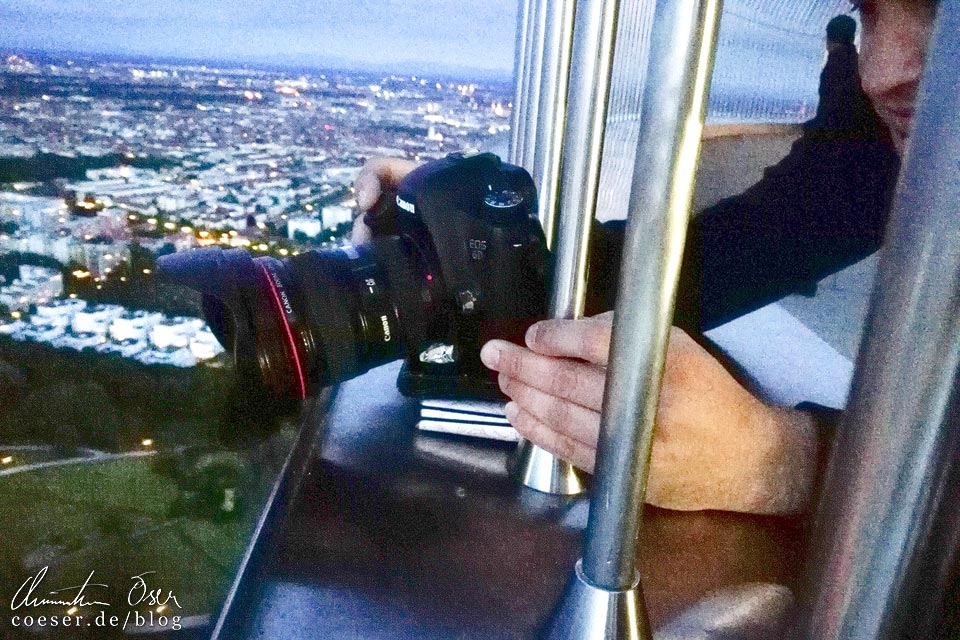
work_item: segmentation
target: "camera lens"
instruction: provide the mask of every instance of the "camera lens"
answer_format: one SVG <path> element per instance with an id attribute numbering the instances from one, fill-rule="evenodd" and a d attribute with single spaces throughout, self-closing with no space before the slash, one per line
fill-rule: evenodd
<path id="1" fill-rule="evenodd" d="M 263 381 L 274 395 L 302 399 L 306 397 L 308 388 L 308 376 L 316 349 L 312 333 L 295 308 L 296 297 L 286 265 L 278 260 L 267 258 L 259 258 L 254 261 L 255 288 L 253 317 L 256 330 L 255 335 L 256 355 Z"/>
<path id="2" fill-rule="evenodd" d="M 286 269 L 296 290 L 309 332 L 320 348 L 309 373 L 311 379 L 320 386 L 354 377 L 377 365 L 401 357 L 401 329 L 398 311 L 388 279 L 369 248 L 348 246 L 337 250 L 320 252 L 312 251 L 285 260 Z"/>
<path id="3" fill-rule="evenodd" d="M 401 355 L 401 327 L 389 280 L 368 248 L 350 246 L 330 251 L 312 251 L 282 260 L 266 257 L 254 258 L 243 249 L 226 250 L 211 248 L 165 256 L 159 263 L 161 274 L 204 293 L 204 309 L 215 336 L 233 353 L 239 374 L 257 379 L 276 399 L 300 401 L 310 395 L 314 388 L 347 379 Z"/>

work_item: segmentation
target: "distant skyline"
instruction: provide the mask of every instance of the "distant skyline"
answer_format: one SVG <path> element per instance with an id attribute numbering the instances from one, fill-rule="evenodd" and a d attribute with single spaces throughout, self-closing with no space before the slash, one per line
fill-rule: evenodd
<path id="1" fill-rule="evenodd" d="M 517 0 L 281 0 L 270 2 L 259 0 L 97 0 L 0 0 L 0 50 L 35 50 L 272 64 L 305 67 L 333 67 L 450 72 L 475 71 L 508 78 L 513 66 Z"/>

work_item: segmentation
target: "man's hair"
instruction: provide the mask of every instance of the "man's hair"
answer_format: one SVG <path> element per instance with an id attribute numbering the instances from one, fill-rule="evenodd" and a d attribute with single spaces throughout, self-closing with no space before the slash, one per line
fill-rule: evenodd
<path id="1" fill-rule="evenodd" d="M 826 35 L 828 41 L 844 44 L 852 44 L 856 33 L 857 25 L 855 20 L 848 15 L 838 15 L 830 20 L 826 28 Z"/>

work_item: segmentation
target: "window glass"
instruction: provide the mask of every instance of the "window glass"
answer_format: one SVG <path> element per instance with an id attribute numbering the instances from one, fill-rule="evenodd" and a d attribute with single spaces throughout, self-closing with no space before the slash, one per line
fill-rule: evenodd
<path id="1" fill-rule="evenodd" d="M 41 615 L 82 616 L 96 625 L 99 610 L 108 613 L 91 638 L 120 633 L 109 617 L 136 613 L 149 626 L 204 627 L 218 610 L 274 482 L 298 434 L 296 417 L 277 424 L 271 436 L 248 448 L 227 447 L 220 436 L 243 427 L 231 412 L 232 359 L 209 330 L 197 294 L 159 281 L 155 262 L 160 255 L 209 246 L 240 249 L 280 259 L 305 251 L 330 249 L 345 242 L 355 205 L 350 186 L 365 158 L 388 154 L 425 161 L 465 147 L 508 152 L 517 4 L 514 0 L 427 0 L 415 3 L 388 0 L 268 3 L 248 1 L 43 0 L 0 9 L 0 223 L 0 591 L 4 632 L 19 615 L 20 631 L 44 635 L 35 620 Z M 845 4 L 727 0 L 708 116 L 711 122 L 799 122 L 813 114 L 823 49 L 822 25 Z M 636 140 L 650 2 L 627 3 L 621 18 L 600 210 L 623 212 Z M 84 598 L 112 606 L 35 603 L 30 597 L 71 601 L 78 588 L 51 599 L 48 591 L 82 584 L 90 577 Z M 161 595 L 139 598 L 141 583 Z"/>
<path id="2" fill-rule="evenodd" d="M 834 15 L 851 12 L 851 3 L 834 1 L 815 3 L 786 2 L 774 0 L 734 0 L 725 3 L 718 42 L 708 119 L 712 122 L 800 122 L 810 119 L 816 111 L 819 74 L 826 58 L 825 39 L 825 25 Z"/>
<path id="3" fill-rule="evenodd" d="M 466 148 L 505 149 L 512 96 L 513 2 L 366 3 L 371 16 L 359 19 L 354 2 L 285 2 L 86 2 L 58 0 L 0 9 L 5 26 L 0 35 L 0 527 L 0 625 L 15 636 L 66 637 L 62 630 L 40 629 L 36 617 L 53 615 L 95 623 L 89 637 L 120 635 L 110 616 L 156 627 L 204 627 L 220 607 L 271 488 L 298 434 L 296 417 L 277 425 L 273 435 L 249 448 L 226 447 L 218 435 L 242 428 L 231 415 L 232 360 L 206 325 L 198 295 L 158 280 L 155 260 L 165 254 L 205 247 L 239 248 L 280 259 L 305 251 L 329 249 L 345 242 L 355 205 L 350 187 L 365 157 L 395 155 L 424 160 Z M 77 588 L 52 597 L 48 591 L 85 584 L 85 603 L 72 604 Z M 503 36 L 492 44 L 478 22 Z"/>
<path id="4" fill-rule="evenodd" d="M 825 26 L 832 16 L 850 11 L 850 3 L 840 0 L 824 0 L 820 2 L 798 2 L 779 0 L 725 0 L 723 8 L 707 115 L 707 124 L 768 123 L 799 123 L 812 118 L 817 108 L 819 75 L 825 59 Z M 647 65 L 647 52 L 653 24 L 654 3 L 648 0 L 631 0 L 623 2 L 619 22 L 598 204 L 598 217 L 603 220 L 625 218 L 627 210 L 638 138 L 642 95 Z"/>

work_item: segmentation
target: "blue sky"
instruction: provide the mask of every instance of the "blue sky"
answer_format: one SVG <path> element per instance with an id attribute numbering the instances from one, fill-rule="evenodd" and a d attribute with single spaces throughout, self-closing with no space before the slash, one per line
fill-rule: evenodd
<path id="1" fill-rule="evenodd" d="M 398 69 L 438 70 L 463 68 L 508 73 L 512 70 L 517 0 L 59 0 L 0 0 L 0 49 L 32 49 L 286 63 L 315 66 L 344 64 L 383 67 L 395 62 Z"/>

